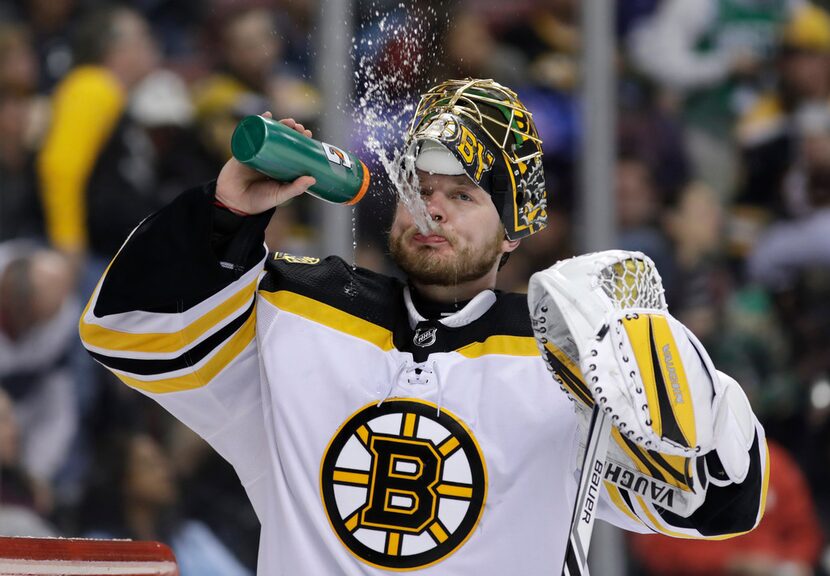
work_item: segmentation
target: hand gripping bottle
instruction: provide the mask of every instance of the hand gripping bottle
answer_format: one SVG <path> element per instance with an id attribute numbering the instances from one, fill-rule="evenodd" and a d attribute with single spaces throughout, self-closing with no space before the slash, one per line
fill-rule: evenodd
<path id="1" fill-rule="evenodd" d="M 274 120 L 259 116 L 253 115 L 245 118 L 238 124 L 232 136 L 231 145 L 233 156 L 240 162 L 278 181 L 292 181 L 300 176 L 309 175 L 315 178 L 316 182 L 307 192 L 318 198 L 334 203 L 351 205 L 357 203 L 364 195 L 369 186 L 370 174 L 366 166 L 354 155 L 330 144 L 312 139 Z"/>

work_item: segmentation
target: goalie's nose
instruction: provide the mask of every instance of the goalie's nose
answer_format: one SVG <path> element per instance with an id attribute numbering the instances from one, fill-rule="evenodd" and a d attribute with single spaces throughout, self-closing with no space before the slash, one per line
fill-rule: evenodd
<path id="1" fill-rule="evenodd" d="M 432 194 L 426 199 L 427 211 L 430 217 L 434 222 L 441 223 L 446 222 L 446 210 L 442 200 L 436 198 L 436 194 Z"/>

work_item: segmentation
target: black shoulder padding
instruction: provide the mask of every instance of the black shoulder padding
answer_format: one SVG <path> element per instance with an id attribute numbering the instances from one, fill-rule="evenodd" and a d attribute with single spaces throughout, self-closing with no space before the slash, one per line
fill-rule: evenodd
<path id="1" fill-rule="evenodd" d="M 301 295 L 392 331 L 395 348 L 399 350 L 413 353 L 416 362 L 424 361 L 429 354 L 436 352 L 449 352 L 496 335 L 533 337 L 525 294 L 497 293 L 497 302 L 478 319 L 460 327 L 447 327 L 437 322 L 430 322 L 437 330 L 437 341 L 428 349 L 414 345 L 413 338 L 421 324 L 412 330 L 403 297 L 404 284 L 400 280 L 364 269 L 351 266 L 339 257 L 320 259 L 278 253 L 270 255 L 266 264 L 267 273 L 259 287 L 260 291 L 276 292 L 285 290 Z"/>
<path id="2" fill-rule="evenodd" d="M 260 284 L 260 290 L 272 292 L 287 290 L 328 305 L 393 331 L 396 323 L 407 316 L 402 296 L 403 283 L 392 277 L 350 265 L 341 258 L 332 256 L 322 259 L 292 256 L 282 253 L 270 254 L 266 264 L 266 276 Z"/>
<path id="3" fill-rule="evenodd" d="M 483 318 L 492 329 L 493 334 L 516 336 L 533 336 L 526 294 L 497 292 L 498 301 Z"/>
<path id="4" fill-rule="evenodd" d="M 227 286 L 255 265 L 263 255 L 264 231 L 274 210 L 253 216 L 241 217 L 214 205 L 215 182 L 186 191 L 165 207 L 147 218 L 136 228 L 111 265 L 95 307 L 95 315 L 102 316 L 135 310 L 172 313 L 187 310 Z"/>

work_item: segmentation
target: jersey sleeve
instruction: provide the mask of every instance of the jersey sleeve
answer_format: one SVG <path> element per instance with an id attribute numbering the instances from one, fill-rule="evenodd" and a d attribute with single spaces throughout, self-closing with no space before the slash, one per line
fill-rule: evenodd
<path id="1" fill-rule="evenodd" d="M 127 385 L 149 396 L 210 443 L 234 467 L 257 508 L 257 499 L 249 487 L 265 474 L 265 432 L 256 337 L 256 293 L 266 254 L 262 238 L 272 212 L 244 218 L 213 205 L 213 185 L 185 192 L 165 208 L 145 219 L 132 233 L 109 266 L 86 307 L 80 321 L 80 336 L 89 353 Z"/>

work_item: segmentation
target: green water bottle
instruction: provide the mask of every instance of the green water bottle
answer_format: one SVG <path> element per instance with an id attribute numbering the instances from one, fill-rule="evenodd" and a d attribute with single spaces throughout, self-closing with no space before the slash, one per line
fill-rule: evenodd
<path id="1" fill-rule="evenodd" d="M 351 205 L 357 203 L 364 195 L 369 186 L 370 174 L 366 166 L 354 155 L 330 144 L 312 139 L 274 120 L 252 114 L 243 119 L 237 126 L 232 136 L 231 145 L 233 156 L 240 162 L 276 180 L 289 182 L 303 175 L 313 176 L 317 181 L 307 192 L 321 199 L 334 203 Z"/>

